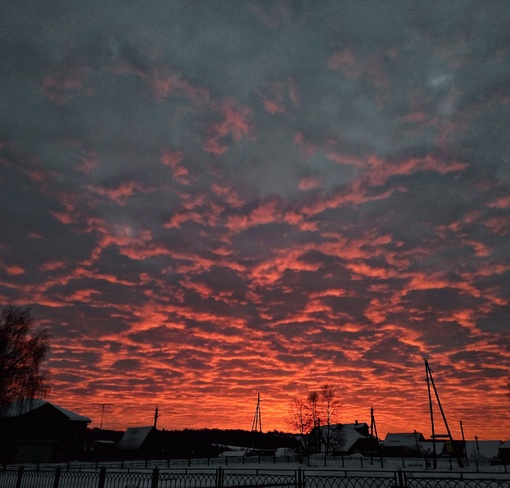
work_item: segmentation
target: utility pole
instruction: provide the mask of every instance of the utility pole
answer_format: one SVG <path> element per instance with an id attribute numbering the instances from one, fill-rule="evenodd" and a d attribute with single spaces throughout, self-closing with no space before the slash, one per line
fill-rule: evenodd
<path id="1" fill-rule="evenodd" d="M 374 437 L 374 432 L 375 434 L 375 439 L 377 443 L 377 450 L 379 450 L 379 440 L 377 432 L 376 422 L 375 421 L 374 409 L 375 408 L 371 407 L 370 412 L 371 420 L 370 431 L 371 441 L 373 441 Z M 374 453 L 373 449 L 371 449 L 371 464 L 373 464 L 373 459 Z"/>
<path id="2" fill-rule="evenodd" d="M 375 431 L 375 437 L 377 441 L 379 441 L 376 424 L 374 412 L 374 408 L 372 406 L 370 410 L 371 418 L 370 434 L 373 438 Z"/>
<path id="3" fill-rule="evenodd" d="M 468 463 L 469 464 L 468 456 L 466 446 L 465 437 L 464 433 L 463 424 L 462 420 L 460 420 L 460 426 L 462 438 L 463 452 L 464 456 L 465 456 Z"/>
<path id="4" fill-rule="evenodd" d="M 98 403 L 100 404 L 96 404 L 101 407 L 101 417 L 100 426 L 100 430 L 102 430 L 103 426 L 104 411 L 106 406 L 113 406 L 113 404 L 107 403 Z"/>
<path id="5" fill-rule="evenodd" d="M 157 421 L 160 416 L 158 407 L 155 408 L 154 419 L 154 428 L 158 427 L 157 426 Z"/>
<path id="6" fill-rule="evenodd" d="M 258 397 L 256 409 L 252 425 L 252 432 L 262 432 L 261 418 L 260 397 L 260 393 L 258 393 Z"/>

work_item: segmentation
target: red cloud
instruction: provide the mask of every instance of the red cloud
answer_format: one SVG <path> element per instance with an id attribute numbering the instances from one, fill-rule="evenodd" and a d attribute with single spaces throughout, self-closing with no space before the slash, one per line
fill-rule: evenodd
<path id="1" fill-rule="evenodd" d="M 319 178 L 313 177 L 308 177 L 306 178 L 302 178 L 299 183 L 299 189 L 302 191 L 307 191 L 315 189 L 321 187 L 323 181 Z"/>
<path id="2" fill-rule="evenodd" d="M 272 114 L 283 113 L 286 111 L 285 105 L 289 100 L 294 106 L 298 106 L 300 102 L 299 94 L 296 82 L 289 76 L 285 81 L 275 81 L 268 83 L 265 89 L 257 91 L 258 95 L 262 102 L 266 111 Z"/>
<path id="3" fill-rule="evenodd" d="M 161 160 L 162 164 L 169 167 L 175 180 L 182 184 L 189 184 L 188 175 L 188 170 L 182 163 L 184 157 L 182 151 L 177 151 L 167 150 L 162 153 Z"/>
<path id="4" fill-rule="evenodd" d="M 8 265 L 10 266 L 6 266 L 5 268 L 8 274 L 13 276 L 18 275 L 24 274 L 25 273 L 25 269 L 23 267 L 15 265 Z"/>
<path id="5" fill-rule="evenodd" d="M 85 66 L 76 66 L 69 69 L 64 69 L 55 73 L 55 74 L 46 76 L 41 85 L 41 91 L 45 97 L 59 104 L 62 104 L 75 97 L 81 95 L 90 96 L 93 92 L 92 88 L 84 83 L 91 72 L 91 69 Z"/>
<path id="6" fill-rule="evenodd" d="M 127 200 L 137 192 L 149 193 L 155 190 L 145 187 L 144 185 L 134 181 L 127 181 L 115 188 L 110 188 L 102 186 L 90 186 L 88 187 L 91 192 L 108 198 L 114 201 L 120 205 L 125 205 Z"/>
<path id="7" fill-rule="evenodd" d="M 244 137 L 248 136 L 251 132 L 251 126 L 248 117 L 251 108 L 238 106 L 231 101 L 228 101 L 217 107 L 216 110 L 220 115 L 222 120 L 211 125 L 208 131 L 209 135 L 203 146 L 204 150 L 212 153 L 216 155 L 224 155 L 229 149 L 229 145 L 221 141 L 228 136 L 232 137 L 234 141 L 238 141 Z"/>

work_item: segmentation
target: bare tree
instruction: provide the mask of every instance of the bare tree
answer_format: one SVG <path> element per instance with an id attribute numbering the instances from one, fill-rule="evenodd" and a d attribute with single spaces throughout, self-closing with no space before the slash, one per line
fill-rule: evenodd
<path id="1" fill-rule="evenodd" d="M 304 452 L 320 452 L 323 442 L 327 453 L 331 451 L 332 445 L 332 440 L 335 433 L 331 428 L 332 423 L 339 403 L 336 399 L 335 389 L 331 386 L 327 384 L 322 386 L 320 392 L 314 391 L 309 392 L 305 399 L 296 398 L 293 402 L 290 411 L 290 419 L 288 423 L 293 429 L 298 431 L 302 440 L 302 447 Z"/>
<path id="2" fill-rule="evenodd" d="M 336 391 L 330 384 L 326 384 L 321 387 L 320 396 L 322 401 L 323 419 L 323 425 L 326 424 L 326 431 L 324 437 L 326 455 L 331 451 L 331 443 L 333 435 L 331 428 L 334 418 L 339 407 L 339 402 L 336 398 Z"/>
<path id="3" fill-rule="evenodd" d="M 0 410 L 15 401 L 24 398 L 31 398 L 44 397 L 48 390 L 48 375 L 40 371 L 40 366 L 49 349 L 49 340 L 46 331 L 34 332 L 34 321 L 29 308 L 21 308 L 9 306 L 2 310 L 0 317 Z"/>
<path id="4" fill-rule="evenodd" d="M 313 420 L 306 402 L 299 398 L 295 398 L 293 401 L 289 410 L 289 417 L 288 422 L 289 426 L 299 434 L 302 451 L 308 454 L 309 446 L 309 435 L 313 427 Z"/>
<path id="5" fill-rule="evenodd" d="M 307 400 L 308 402 L 308 407 L 310 414 L 313 428 L 310 434 L 311 439 L 309 443 L 310 447 L 313 452 L 320 452 L 321 450 L 322 433 L 321 426 L 321 417 L 323 409 L 321 403 L 321 396 L 317 391 L 313 391 L 308 394 Z"/>
<path id="6" fill-rule="evenodd" d="M 320 403 L 320 397 L 317 391 L 313 391 L 308 394 L 307 400 L 308 402 L 308 408 L 311 416 L 313 427 L 320 425 Z"/>

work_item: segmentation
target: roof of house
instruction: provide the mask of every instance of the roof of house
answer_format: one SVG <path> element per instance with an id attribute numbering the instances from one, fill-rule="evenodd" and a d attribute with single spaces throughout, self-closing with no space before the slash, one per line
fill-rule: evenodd
<path id="1" fill-rule="evenodd" d="M 409 448 L 416 449 L 417 442 L 423 441 L 424 439 L 423 435 L 418 432 L 413 433 L 388 433 L 383 442 L 384 447 L 404 447 Z"/>
<path id="2" fill-rule="evenodd" d="M 80 421 L 89 423 L 93 421 L 90 418 L 83 416 L 69 410 L 63 408 L 53 403 L 40 399 L 19 399 L 7 406 L 2 412 L 2 416 L 7 417 L 17 417 L 28 413 L 43 407 L 49 405 L 63 414 L 71 421 Z"/>
<path id="3" fill-rule="evenodd" d="M 498 448 L 499 449 L 510 449 L 510 440 L 508 441 L 507 441 L 501 444 Z"/>
<path id="4" fill-rule="evenodd" d="M 154 428 L 153 426 L 145 426 L 143 427 L 134 427 L 128 428 L 119 441 L 117 445 L 118 449 L 125 450 L 136 450 L 140 448 L 143 443 L 147 438 Z"/>
<path id="5" fill-rule="evenodd" d="M 359 431 L 369 426 L 365 423 L 353 423 L 351 424 L 333 424 L 329 426 L 330 430 L 337 429 L 341 429 L 342 441 L 343 439 L 342 450 L 348 452 L 354 445 L 359 439 L 365 439 L 370 438 Z M 321 426 L 321 430 L 324 431 L 329 428 L 327 426 Z"/>
<path id="6" fill-rule="evenodd" d="M 343 448 L 345 451 L 349 451 L 359 439 L 366 439 L 367 437 L 358 432 L 356 429 L 349 425 L 344 427 L 342 433 L 344 437 L 344 441 Z"/>
<path id="7" fill-rule="evenodd" d="M 482 440 L 474 441 L 468 440 L 465 444 L 466 452 L 469 459 L 489 459 L 496 458 L 498 454 L 498 448 L 502 445 L 502 441 L 487 440 L 489 441 L 480 441 Z"/>

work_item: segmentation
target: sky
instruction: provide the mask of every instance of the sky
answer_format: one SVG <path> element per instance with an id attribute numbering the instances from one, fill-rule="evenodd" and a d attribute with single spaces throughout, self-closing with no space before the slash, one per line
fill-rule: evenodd
<path id="1" fill-rule="evenodd" d="M 373 406 L 379 437 L 389 432 L 431 432 L 424 359 L 428 359 L 450 430 L 459 439 L 461 420 L 466 438 L 506 440 L 510 435 L 510 136 L 510 3 L 506 1 L 400 1 L 112 0 L 5 0 L 0 5 L 0 304 L 30 307 L 38 327 L 48 329 L 52 347 L 43 368 L 51 373 L 49 401 L 94 419 L 90 426 L 115 429 L 152 424 L 155 407 L 159 408 L 158 428 L 251 428 L 260 392 L 263 430 L 287 430 L 291 403 L 328 383 L 335 388 L 340 405 L 336 422 L 369 422 Z M 445 430 L 436 410 L 437 433 Z"/>

